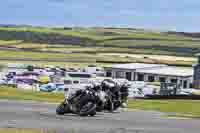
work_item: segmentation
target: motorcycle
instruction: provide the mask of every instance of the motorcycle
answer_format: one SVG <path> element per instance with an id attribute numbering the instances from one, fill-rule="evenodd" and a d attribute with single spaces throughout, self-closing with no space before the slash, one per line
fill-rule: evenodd
<path id="1" fill-rule="evenodd" d="M 128 93 L 128 86 L 125 84 L 120 85 L 115 82 L 112 80 L 104 80 L 102 83 L 102 89 L 105 93 L 106 95 L 105 97 L 104 110 L 108 110 L 108 111 L 112 112 L 116 110 L 120 107 L 123 107 L 127 101 Z"/>
<path id="2" fill-rule="evenodd" d="M 92 89 L 88 87 L 87 89 L 83 90 L 79 90 L 77 91 L 69 97 L 68 96 L 66 97 L 65 98 L 64 102 L 63 102 L 57 107 L 56 112 L 59 115 L 63 115 L 67 113 L 71 113 L 80 115 L 81 116 L 95 116 L 96 114 L 96 106 L 97 96 L 96 92 L 92 90 Z M 65 93 L 68 93 L 68 89 L 65 89 Z"/>

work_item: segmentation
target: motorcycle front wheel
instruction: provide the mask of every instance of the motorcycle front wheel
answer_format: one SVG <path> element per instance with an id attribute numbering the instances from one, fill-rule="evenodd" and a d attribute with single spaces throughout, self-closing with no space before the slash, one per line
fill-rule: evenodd
<path id="1" fill-rule="evenodd" d="M 58 106 L 56 109 L 56 114 L 59 115 L 64 115 L 66 113 L 70 113 L 70 109 L 68 104 L 65 104 L 64 102 L 59 105 Z"/>
<path id="2" fill-rule="evenodd" d="M 56 109 L 56 114 L 59 115 L 64 115 L 65 113 L 65 108 L 63 103 L 62 103 L 59 105 L 58 106 Z"/>
<path id="3" fill-rule="evenodd" d="M 104 109 L 110 112 L 113 112 L 114 110 L 114 104 L 111 97 L 107 97 L 106 103 L 104 107 Z"/>

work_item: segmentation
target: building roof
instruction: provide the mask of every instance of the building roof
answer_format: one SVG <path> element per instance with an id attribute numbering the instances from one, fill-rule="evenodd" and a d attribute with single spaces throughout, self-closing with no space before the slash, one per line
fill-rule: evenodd
<path id="1" fill-rule="evenodd" d="M 112 67 L 108 67 L 106 68 L 120 69 L 132 69 L 130 70 L 138 69 L 153 68 L 162 67 L 167 65 L 159 64 L 151 64 L 137 63 L 130 63 L 128 64 L 117 64 L 110 66 Z"/>
<path id="2" fill-rule="evenodd" d="M 198 53 L 196 54 L 194 55 L 198 57 L 200 56 L 200 53 Z"/>
<path id="3" fill-rule="evenodd" d="M 165 75 L 168 76 L 176 76 L 185 77 L 192 76 L 193 74 L 193 69 L 191 68 L 173 67 L 167 66 L 166 67 L 162 67 L 153 69 L 145 69 L 137 70 L 136 72 L 144 73 L 149 74 Z"/>

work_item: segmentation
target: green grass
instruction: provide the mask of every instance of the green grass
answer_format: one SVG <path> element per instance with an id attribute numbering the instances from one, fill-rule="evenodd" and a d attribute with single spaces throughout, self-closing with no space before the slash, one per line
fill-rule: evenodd
<path id="1" fill-rule="evenodd" d="M 128 106 L 128 108 L 132 109 L 149 110 L 157 111 L 161 112 L 172 113 L 174 117 L 175 116 L 181 117 L 179 116 L 186 117 L 196 117 L 200 118 L 200 101 L 186 100 L 130 100 Z"/>
<path id="2" fill-rule="evenodd" d="M 165 55 L 186 56 L 193 56 L 197 53 L 200 52 L 200 47 L 199 42 L 194 42 L 180 41 L 176 42 L 164 41 L 155 41 L 127 40 L 117 40 L 115 41 L 109 41 L 104 43 L 100 43 L 94 44 L 96 46 L 82 46 L 82 44 L 78 45 L 64 44 L 54 44 L 56 45 L 49 44 L 29 43 L 23 43 L 23 42 L 10 45 L 8 46 L 10 47 L 22 49 L 30 52 L 32 50 L 42 51 L 51 52 L 71 52 L 87 54 L 88 53 L 119 53 L 140 54 L 150 54 Z M 2 46 L 6 46 L 5 44 L 3 45 L 2 43 Z"/>
<path id="3" fill-rule="evenodd" d="M 120 39 L 118 40 L 106 41 L 100 45 L 108 47 L 121 48 L 128 48 L 131 50 L 135 50 L 139 51 L 137 53 L 143 54 L 148 53 L 154 53 L 162 55 L 168 55 L 185 56 L 193 56 L 197 53 L 200 52 L 200 45 L 198 41 L 193 41 L 195 42 L 189 41 L 175 41 L 157 40 L 158 41 L 152 40 L 120 40 Z"/>
<path id="4" fill-rule="evenodd" d="M 41 67 L 52 66 L 50 65 L 57 66 L 71 68 L 84 68 L 88 66 L 89 65 L 94 65 L 94 64 L 100 67 L 103 67 L 113 65 L 110 63 L 98 63 L 84 62 L 86 63 L 82 62 L 75 62 L 77 63 L 71 62 L 47 62 L 41 61 L 43 62 L 33 61 L 0 61 L 0 69 L 7 64 L 13 63 L 17 64 L 21 64 L 32 65 Z"/>
<path id="5" fill-rule="evenodd" d="M 0 87 L 0 99 L 4 99 L 17 100 L 30 100 L 34 101 L 49 102 L 58 103 L 63 101 L 64 97 L 64 95 L 59 93 L 50 93 L 38 92 L 32 91 L 18 90 L 14 88 L 5 86 L 1 86 L 3 87 Z"/>
<path id="6" fill-rule="evenodd" d="M 0 133 L 55 133 L 52 131 L 48 130 L 44 130 L 40 129 L 42 130 L 34 129 L 26 129 L 12 128 L 0 128 Z"/>
<path id="7" fill-rule="evenodd" d="M 0 40 L 0 46 L 3 45 L 10 45 L 8 46 L 12 45 L 16 45 L 17 43 L 21 43 L 21 41 L 14 40 L 8 41 L 4 40 Z"/>
<path id="8" fill-rule="evenodd" d="M 12 51 L 0 50 L 0 56 L 1 54 L 0 58 L 16 59 L 20 58 L 31 59 L 45 60 L 46 59 L 53 59 L 70 60 L 76 60 L 85 61 L 83 60 L 88 61 L 96 61 L 96 58 L 87 54 L 68 54 L 56 53 L 52 53 L 44 52 L 46 53 L 37 52 L 21 51 Z"/>
<path id="9" fill-rule="evenodd" d="M 134 58 L 127 58 L 112 56 L 106 56 L 98 55 L 95 53 L 88 54 L 86 53 L 75 53 L 71 54 L 55 53 L 50 53 L 46 52 L 44 53 L 38 52 L 20 51 L 12 51 L 0 50 L 0 60 L 1 58 L 6 59 L 11 59 L 15 60 L 19 59 L 34 60 L 32 59 L 37 60 L 45 61 L 48 59 L 49 63 L 51 59 L 52 61 L 69 62 L 74 62 L 72 61 L 87 63 L 122 63 L 135 62 Z"/>
<path id="10" fill-rule="evenodd" d="M 21 51 L 12 51 L 0 50 L 0 59 L 8 60 L 9 61 L 0 61 L 0 64 L 6 63 L 23 62 L 21 63 L 25 62 L 33 64 L 33 63 L 45 65 L 49 65 L 66 66 L 78 66 L 76 67 L 81 66 L 79 67 L 85 66 L 88 64 L 95 64 L 99 66 L 101 66 L 114 63 L 136 63 L 134 62 L 143 63 L 164 64 L 180 66 L 184 66 L 191 67 L 193 63 L 194 64 L 196 60 L 187 60 L 189 61 L 181 60 L 173 60 L 162 58 L 163 59 L 146 58 L 139 57 L 141 58 L 139 58 L 132 56 L 108 55 L 104 54 L 105 53 L 109 53 L 109 51 L 105 49 L 101 49 L 98 51 L 102 53 L 86 51 L 90 49 L 82 49 L 83 51 L 79 48 L 78 49 L 74 48 L 75 49 L 68 48 L 74 51 L 78 51 L 81 53 L 66 54 L 62 53 L 58 53 L 42 52 L 44 53 L 39 52 Z M 116 51 L 118 50 L 113 48 L 111 52 L 119 53 Z M 139 54 L 140 54 L 138 49 L 134 51 Z M 21 61 L 16 61 L 20 58 Z M 35 60 L 41 60 L 39 61 L 34 61 Z M 145 53 L 148 54 L 152 54 L 150 53 Z M 10 62 L 9 59 L 12 59 Z M 24 59 L 26 60 L 24 61 L 22 60 Z M 126 51 L 122 52 L 125 53 L 125 52 Z M 153 53 L 156 54 L 156 52 Z M 13 61 L 13 60 L 17 60 L 15 61 Z"/>

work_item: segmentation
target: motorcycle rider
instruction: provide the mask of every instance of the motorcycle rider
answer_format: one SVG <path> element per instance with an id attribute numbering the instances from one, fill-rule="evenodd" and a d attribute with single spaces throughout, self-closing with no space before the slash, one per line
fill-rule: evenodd
<path id="1" fill-rule="evenodd" d="M 102 83 L 102 87 L 104 90 L 104 91 L 109 88 L 110 88 L 110 90 L 114 93 L 116 97 L 120 99 L 121 103 L 120 102 L 122 108 L 123 107 L 127 107 L 128 97 L 128 93 L 129 95 L 128 91 L 129 85 L 128 80 L 112 79 L 114 80 L 108 79 L 104 80 Z"/>
<path id="2" fill-rule="evenodd" d="M 76 90 L 69 88 L 65 88 L 65 98 L 64 102 L 63 102 L 58 106 L 56 111 L 58 115 L 64 115 L 66 113 L 72 113 L 79 114 L 81 116 L 88 116 L 86 115 L 94 116 L 96 113 L 96 104 L 95 100 L 96 97 L 94 92 L 88 88 L 84 89 L 76 89 Z"/>

